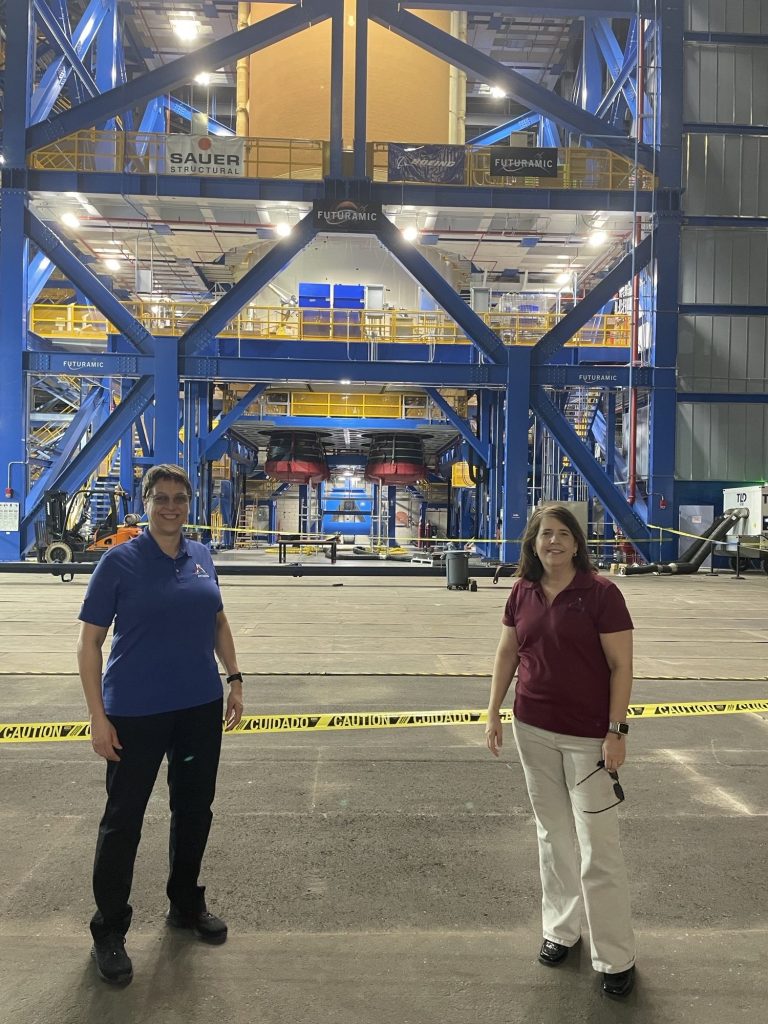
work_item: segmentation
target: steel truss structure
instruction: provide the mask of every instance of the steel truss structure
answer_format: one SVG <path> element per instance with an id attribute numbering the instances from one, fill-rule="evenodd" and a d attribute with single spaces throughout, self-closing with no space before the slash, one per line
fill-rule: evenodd
<path id="1" fill-rule="evenodd" d="M 7 5 L 0 224 L 0 467 L 5 476 L 0 561 L 16 561 L 30 548 L 47 489 L 76 490 L 115 446 L 122 448 L 121 477 L 128 488 L 133 484 L 133 433 L 136 429 L 146 461 L 179 461 L 179 425 L 184 426 L 183 460 L 199 493 L 198 515 L 205 517 L 204 480 L 206 463 L 227 448 L 227 432 L 269 382 L 349 380 L 354 383 L 402 383 L 424 387 L 463 441 L 486 466 L 487 540 L 502 523 L 501 560 L 512 560 L 528 510 L 529 434 L 532 413 L 555 440 L 611 519 L 646 552 L 656 528 L 674 525 L 674 476 L 682 114 L 682 4 L 676 0 L 587 0 L 577 7 L 584 24 L 584 48 L 573 97 L 562 97 L 410 13 L 433 9 L 575 18 L 572 0 L 533 4 L 524 0 L 412 0 L 357 0 L 353 169 L 346 177 L 342 133 L 343 0 L 306 0 L 128 81 L 116 0 L 91 0 L 78 26 L 71 28 L 65 0 L 15 0 Z M 330 346 L 289 345 L 270 355 L 233 356 L 219 336 L 225 325 L 314 239 L 318 228 L 309 214 L 179 338 L 157 337 L 131 313 L 52 224 L 42 222 L 30 208 L 30 194 L 66 192 L 101 195 L 322 201 L 343 199 L 375 204 L 424 202 L 423 186 L 374 183 L 366 174 L 367 38 L 370 20 L 485 82 L 500 84 L 531 112 L 472 141 L 477 146 L 538 123 L 543 140 L 577 139 L 579 145 L 606 147 L 657 175 L 653 196 L 617 191 L 512 188 L 432 187 L 429 202 L 456 208 L 611 210 L 652 215 L 653 229 L 532 348 L 505 345 L 385 215 L 378 219 L 373 235 L 472 340 L 466 353 L 436 351 L 428 362 L 416 346 L 368 360 L 352 348 L 342 357 Z M 145 109 L 144 128 L 157 123 L 157 99 L 207 69 L 221 67 L 327 19 L 332 23 L 329 174 L 322 182 L 258 179 L 214 180 L 104 171 L 32 169 L 29 155 L 88 127 L 122 131 L 132 128 L 136 109 Z M 647 495 L 644 502 L 628 503 L 625 490 L 614 483 L 615 450 L 609 429 L 602 462 L 578 433 L 551 388 L 600 388 L 611 411 L 619 388 L 642 388 L 649 410 Z M 601 366 L 599 354 L 588 365 L 565 356 L 564 344 L 639 274 L 657 283 L 649 319 L 655 325 L 645 365 Z M 119 403 L 89 400 L 69 424 L 49 465 L 31 482 L 27 448 L 30 375 L 99 379 L 108 391 L 118 382 Z M 54 266 L 117 330 L 105 352 L 96 354 L 52 346 L 29 332 L 29 309 Z M 253 386 L 212 432 L 208 427 L 212 380 L 250 382 Z M 653 51 L 658 109 L 631 137 L 623 124 L 639 117 L 639 90 L 646 91 L 638 69 Z M 480 395 L 477 427 L 460 417 L 439 393 L 440 387 L 465 388 Z M 38 35 L 44 34 L 57 54 L 38 82 L 35 68 Z M 626 44 L 621 47 L 611 27 L 614 17 L 630 21 Z M 55 107 L 67 80 L 75 101 L 56 114 Z M 654 558 L 669 555 L 669 547 L 653 545 Z"/>

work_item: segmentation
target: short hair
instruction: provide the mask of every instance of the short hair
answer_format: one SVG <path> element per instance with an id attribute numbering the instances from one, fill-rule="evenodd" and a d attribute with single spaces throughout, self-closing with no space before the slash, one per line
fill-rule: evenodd
<path id="1" fill-rule="evenodd" d="M 190 480 L 186 472 L 179 466 L 172 464 L 159 464 L 150 468 L 143 477 L 142 484 L 142 500 L 145 504 L 155 484 L 160 480 L 170 480 L 183 485 L 191 501 L 192 495 L 192 488 Z"/>
<path id="2" fill-rule="evenodd" d="M 534 509 L 528 521 L 522 543 L 520 558 L 515 575 L 536 582 L 542 578 L 543 568 L 535 550 L 535 544 L 542 520 L 545 515 L 552 515 L 568 528 L 577 543 L 577 551 L 574 562 L 577 569 L 587 572 L 597 572 L 590 559 L 585 535 L 580 524 L 571 510 L 562 504 L 553 503 L 539 506 Z"/>

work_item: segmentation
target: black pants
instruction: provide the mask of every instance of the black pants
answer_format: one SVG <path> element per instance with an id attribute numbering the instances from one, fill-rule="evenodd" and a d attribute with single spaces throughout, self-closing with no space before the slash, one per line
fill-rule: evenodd
<path id="1" fill-rule="evenodd" d="M 170 868 L 167 891 L 171 903 L 184 913 L 193 914 L 204 908 L 204 888 L 197 884 L 212 819 L 211 806 L 214 798 L 222 735 L 222 702 L 217 700 L 206 705 L 156 715 L 131 717 L 109 716 L 123 749 L 118 751 L 120 762 L 107 762 L 106 785 L 108 797 L 98 836 L 93 875 L 93 889 L 97 908 L 90 925 L 94 938 L 99 939 L 111 932 L 126 933 L 131 923 L 132 909 L 128 902 L 145 810 L 164 756 L 168 757 L 168 781 L 171 815 L 169 852 Z"/>

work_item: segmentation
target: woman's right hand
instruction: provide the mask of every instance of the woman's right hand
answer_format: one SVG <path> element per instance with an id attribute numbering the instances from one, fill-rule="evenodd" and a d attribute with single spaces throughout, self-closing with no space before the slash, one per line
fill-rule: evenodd
<path id="1" fill-rule="evenodd" d="M 503 742 L 501 718 L 499 712 L 489 710 L 487 713 L 487 722 L 485 732 L 486 743 L 490 751 L 494 756 L 498 757 Z"/>
<path id="2" fill-rule="evenodd" d="M 106 715 L 91 717 L 91 737 L 92 747 L 95 753 L 109 761 L 119 762 L 121 760 L 116 751 L 122 749 L 116 730 Z"/>

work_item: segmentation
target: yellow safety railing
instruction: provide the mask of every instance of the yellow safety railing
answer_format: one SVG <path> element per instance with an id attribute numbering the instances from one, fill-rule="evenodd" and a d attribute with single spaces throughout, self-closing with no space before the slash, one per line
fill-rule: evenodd
<path id="1" fill-rule="evenodd" d="M 291 392 L 290 397 L 290 416 L 306 416 L 403 419 L 416 416 L 426 419 L 427 413 L 427 405 L 426 396 L 409 394 L 350 394 L 303 392 Z"/>
<path id="2" fill-rule="evenodd" d="M 166 134 L 85 129 L 34 151 L 29 157 L 29 168 L 43 170 L 149 174 L 172 173 L 168 150 L 175 137 Z M 466 148 L 465 173 L 460 185 L 465 186 L 564 189 L 638 190 L 649 191 L 657 185 L 655 177 L 629 159 L 608 150 L 572 147 L 559 148 L 560 164 L 556 178 L 521 177 L 517 178 L 495 177 L 490 172 L 491 148 Z M 243 177 L 320 181 L 328 172 L 328 143 L 321 140 L 308 140 L 243 137 Z M 388 142 L 371 142 L 367 148 L 368 171 L 375 181 L 395 180 L 388 178 Z"/>
<path id="3" fill-rule="evenodd" d="M 470 344 L 469 338 L 446 313 L 408 310 L 365 311 L 300 309 L 296 307 L 271 307 L 247 306 L 218 333 L 220 337 L 240 339 L 283 339 L 307 341 L 363 342 L 367 343 Z M 92 306 L 36 304 L 30 311 L 30 329 L 43 337 L 54 339 L 106 340 L 108 333 L 118 333 Z M 211 304 L 203 302 L 169 303 L 127 302 L 126 309 L 154 335 L 178 337 L 200 320 Z M 508 313 L 484 313 L 480 318 L 508 345 L 533 345 L 562 318 L 553 312 L 517 311 Z M 594 316 L 567 344 L 572 346 L 626 347 L 630 342 L 630 317 L 624 314 Z"/>
<path id="4" fill-rule="evenodd" d="M 473 186 L 556 189 L 593 189 L 625 191 L 652 191 L 656 186 L 656 177 L 629 159 L 608 150 L 592 148 L 560 148 L 557 178 L 492 176 L 490 170 L 492 148 L 467 148 L 463 181 L 453 183 L 464 187 Z M 388 142 L 375 142 L 370 144 L 372 148 L 372 176 L 374 181 L 394 180 L 388 177 Z"/>
<path id="5" fill-rule="evenodd" d="M 174 137 L 157 133 L 123 132 L 90 129 L 81 131 L 35 151 L 29 157 L 29 168 L 43 170 L 58 170 L 93 171 L 113 173 L 161 174 L 171 173 L 168 158 L 168 140 Z M 317 140 L 274 139 L 246 137 L 242 139 L 244 150 L 243 177 L 322 181 L 326 160 L 327 143 Z"/>

